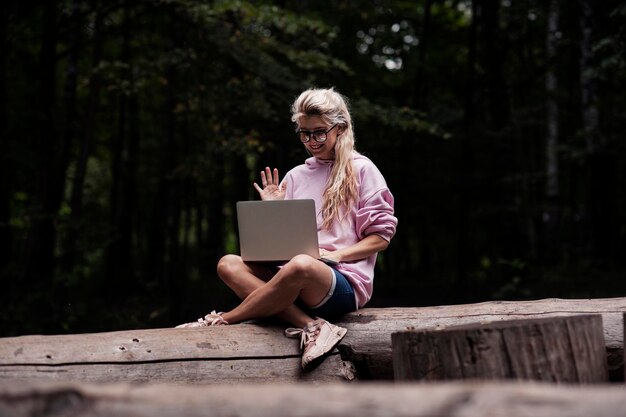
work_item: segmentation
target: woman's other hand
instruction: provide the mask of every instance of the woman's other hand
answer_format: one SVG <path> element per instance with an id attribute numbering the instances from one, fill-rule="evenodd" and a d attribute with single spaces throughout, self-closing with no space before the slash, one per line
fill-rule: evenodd
<path id="1" fill-rule="evenodd" d="M 261 178 L 262 188 L 256 183 L 252 184 L 258 192 L 262 200 L 282 200 L 285 198 L 286 182 L 280 185 L 278 169 L 274 168 L 273 172 L 269 167 L 266 167 L 264 171 L 261 171 Z"/>
<path id="2" fill-rule="evenodd" d="M 330 251 L 320 248 L 320 258 L 322 258 L 339 263 L 342 259 L 339 253 L 335 251 Z"/>

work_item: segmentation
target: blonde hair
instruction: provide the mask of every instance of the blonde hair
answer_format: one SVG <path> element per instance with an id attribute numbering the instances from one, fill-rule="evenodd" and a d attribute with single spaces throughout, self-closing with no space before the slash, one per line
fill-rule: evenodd
<path id="1" fill-rule="evenodd" d="M 355 142 L 352 122 L 348 107 L 348 100 L 341 94 L 331 89 L 309 89 L 301 93 L 292 106 L 292 121 L 298 124 L 301 117 L 306 116 L 319 116 L 329 126 L 338 124 L 337 138 L 334 150 L 335 159 L 327 185 L 323 194 L 322 219 L 323 217 L 322 229 L 328 229 L 334 220 L 342 220 L 349 211 L 352 205 L 356 203 L 358 196 L 357 184 L 352 165 L 352 160 L 355 149 Z"/>

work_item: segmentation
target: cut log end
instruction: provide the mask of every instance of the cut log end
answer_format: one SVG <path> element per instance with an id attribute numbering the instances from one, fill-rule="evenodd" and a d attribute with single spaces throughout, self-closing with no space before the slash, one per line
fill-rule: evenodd
<path id="1" fill-rule="evenodd" d="M 509 379 L 532 380 L 561 383 L 578 383 L 582 384 L 608 382 L 608 370 L 601 315 L 580 315 L 574 316 L 519 320 L 460 326 L 441 330 L 395 332 L 392 337 L 394 376 L 395 380 L 417 380 L 428 381 L 462 379 Z"/>

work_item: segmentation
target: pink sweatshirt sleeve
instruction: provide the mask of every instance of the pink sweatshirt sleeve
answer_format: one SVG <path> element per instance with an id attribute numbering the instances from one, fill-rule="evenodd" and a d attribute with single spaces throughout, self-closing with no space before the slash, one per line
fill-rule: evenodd
<path id="1" fill-rule="evenodd" d="M 388 187 L 384 178 L 376 166 L 368 159 L 363 158 L 358 161 L 359 183 L 360 181 L 360 200 L 357 208 L 355 229 L 359 239 L 372 234 L 380 235 L 384 239 L 389 242 L 395 234 L 397 223 L 398 221 L 394 214 L 394 198 Z"/>
<path id="2" fill-rule="evenodd" d="M 397 225 L 397 219 L 394 215 L 394 199 L 389 189 L 384 188 L 377 191 L 365 201 L 357 211 L 356 216 L 356 230 L 360 240 L 371 234 L 377 234 L 387 241 L 391 240 L 395 233 Z"/>

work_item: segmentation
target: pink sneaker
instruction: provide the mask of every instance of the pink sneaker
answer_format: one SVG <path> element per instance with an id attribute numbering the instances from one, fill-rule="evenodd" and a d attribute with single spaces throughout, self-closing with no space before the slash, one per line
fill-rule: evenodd
<path id="1" fill-rule="evenodd" d="M 302 361 L 302 368 L 306 370 L 311 369 L 319 364 L 330 351 L 340 342 L 347 332 L 347 329 L 334 325 L 323 319 L 318 318 L 314 321 L 309 323 L 303 328 L 289 328 L 285 330 L 285 336 L 293 338 L 301 337 Z"/>
<path id="2" fill-rule="evenodd" d="M 221 316 L 222 312 L 218 313 L 214 310 L 212 312 L 194 322 L 187 323 L 181 324 L 174 328 L 184 328 L 203 327 L 219 325 L 226 325 L 230 324 Z"/>

